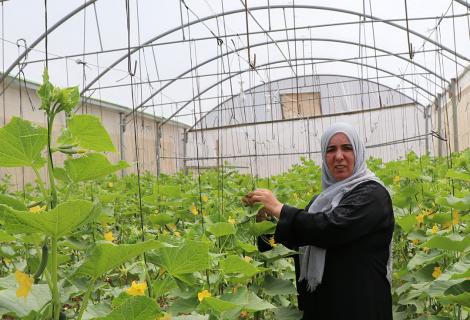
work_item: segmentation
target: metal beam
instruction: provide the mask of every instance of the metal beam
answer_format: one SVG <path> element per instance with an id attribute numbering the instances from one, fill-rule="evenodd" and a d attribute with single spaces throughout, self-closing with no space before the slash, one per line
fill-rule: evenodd
<path id="1" fill-rule="evenodd" d="M 169 121 L 188 105 L 192 101 L 211 89 L 215 87 L 221 83 L 233 77 L 250 70 L 245 70 L 243 71 L 239 71 L 230 75 L 224 79 L 212 85 L 201 92 L 190 101 L 185 104 L 176 111 L 168 118 L 163 121 L 160 125 L 162 126 Z M 368 65 L 363 63 L 351 61 L 340 61 L 342 62 L 365 66 L 378 70 L 396 77 L 404 81 L 409 83 L 425 92 L 431 96 L 436 97 L 432 93 L 428 91 L 424 88 L 415 84 L 415 83 L 395 74 L 383 69 Z M 337 60 L 328 58 L 300 58 L 296 59 L 291 59 L 295 61 L 310 60 L 315 60 L 334 61 L 338 62 Z M 266 65 L 271 64 L 281 63 L 284 61 L 279 59 L 279 61 L 267 63 Z"/>
<path id="2" fill-rule="evenodd" d="M 174 79 L 165 84 L 154 92 L 137 106 L 134 110 L 139 110 L 144 105 L 154 97 L 180 78 L 189 73 L 209 63 L 217 60 L 232 53 L 234 53 L 245 49 L 248 47 L 242 47 L 232 51 L 223 53 L 209 59 L 185 71 L 178 76 Z M 279 40 L 276 42 L 304 41 L 309 41 L 330 42 L 341 43 L 359 46 L 370 49 L 374 49 L 374 47 L 367 45 L 349 41 L 332 39 L 316 38 L 300 38 L 296 39 L 287 39 Z M 419 67 L 433 75 L 437 77 L 441 80 L 449 83 L 447 80 L 429 69 L 405 57 L 395 54 L 383 49 L 376 48 L 376 50 L 389 54 L 405 61 L 413 64 Z M 251 45 L 251 47 L 263 46 L 273 43 L 271 42 L 263 42 Z"/>
<path id="3" fill-rule="evenodd" d="M 389 110 L 406 107 L 407 106 L 411 107 L 415 107 L 412 103 L 403 104 L 386 107 L 373 108 L 365 110 L 359 110 L 349 111 L 337 113 L 325 114 L 313 116 L 284 119 L 271 120 L 256 122 L 244 123 L 229 125 L 213 127 L 194 129 L 195 125 L 186 131 L 188 132 L 209 131 L 214 130 L 234 128 L 245 126 L 252 126 L 277 123 L 292 122 L 303 120 L 308 120 L 313 119 L 335 117 L 340 116 L 360 114 L 361 113 L 380 111 Z"/>
<path id="4" fill-rule="evenodd" d="M 94 51 L 90 51 L 62 56 L 50 57 L 48 60 L 50 61 L 75 58 L 84 56 L 102 54 L 128 50 L 128 47 L 122 47 L 113 49 Z M 205 37 L 200 37 L 188 39 L 187 38 L 170 41 L 155 43 L 146 45 L 142 45 L 141 49 L 147 48 L 191 42 L 214 40 L 214 36 L 207 36 Z M 316 28 L 351 25 L 373 23 L 373 21 L 369 20 L 364 21 L 354 20 L 355 21 L 336 23 L 332 23 L 317 25 L 313 25 L 296 27 L 295 30 L 312 29 Z M 434 17 L 423 17 L 409 18 L 408 21 L 435 20 L 457 18 L 470 16 L 470 13 L 465 13 L 461 14 L 449 15 L 441 17 L 440 16 Z M 266 32 L 272 33 L 290 31 L 294 30 L 293 26 L 286 28 L 281 28 L 262 31 L 250 31 L 250 35 L 264 34 Z M 245 32 L 240 33 L 220 35 L 220 38 L 225 39 L 233 37 L 246 36 Z M 38 59 L 34 60 L 29 60 L 27 64 L 32 64 L 46 61 L 44 59 Z M 396 22 L 407 21 L 404 18 L 398 19 L 387 19 L 383 21 Z M 435 50 L 421 50 L 417 51 L 414 51 L 414 54 L 430 51 L 437 51 Z M 139 46 L 131 46 L 130 49 L 135 49 Z M 409 55 L 409 52 L 405 53 Z M 449 59 L 447 56 L 443 55 Z"/>
<path id="5" fill-rule="evenodd" d="M 470 5 L 467 1 L 459 0 L 453 0 L 464 6 L 468 9 L 470 9 Z"/>
<path id="6" fill-rule="evenodd" d="M 195 24 L 201 23 L 207 20 L 215 19 L 224 16 L 235 14 L 244 13 L 246 9 L 239 9 L 216 14 L 204 17 L 166 31 L 146 41 L 142 44 L 136 47 L 116 60 L 95 78 L 82 90 L 81 95 L 83 95 L 90 87 L 122 61 L 142 48 L 166 36 Z M 373 16 L 354 11 L 337 8 L 308 5 L 302 5 L 296 4 L 295 6 L 289 5 L 280 5 L 262 6 L 250 8 L 251 11 L 292 8 L 301 9 L 321 10 L 338 12 L 357 16 L 381 22 L 402 30 L 407 31 L 405 27 L 389 21 Z M 409 32 L 446 51 L 457 57 L 470 62 L 470 58 L 464 56 L 420 33 L 409 28 Z"/>
<path id="7" fill-rule="evenodd" d="M 25 56 L 37 45 L 52 32 L 65 22 L 75 15 L 75 14 L 79 12 L 88 6 L 96 2 L 98 0 L 90 0 L 83 4 L 72 11 L 61 19 L 40 36 L 29 46 L 25 50 L 9 67 L 2 75 L 0 79 L 0 82 L 4 82 L 5 77 L 11 72 L 20 61 L 22 61 Z"/>
<path id="8" fill-rule="evenodd" d="M 362 79 L 358 77 L 350 76 L 346 76 L 334 74 L 316 74 L 312 76 L 339 76 L 354 79 L 351 81 L 364 81 L 369 82 L 375 85 L 379 85 L 380 86 L 396 92 L 401 95 L 407 98 L 414 103 L 423 107 L 424 108 L 422 104 L 405 94 L 397 90 L 385 85 L 378 83 L 374 81 Z M 212 112 L 216 110 L 220 106 L 226 103 L 234 97 L 232 97 L 225 100 L 210 110 L 190 127 L 187 131 L 193 131 L 197 124 L 201 121 L 208 115 Z M 243 93 L 254 90 L 262 86 L 268 85 L 264 83 L 251 88 L 247 89 Z M 270 82 L 271 84 L 277 82 L 293 79 L 292 77 L 287 77 L 285 78 L 279 79 Z M 331 83 L 323 83 L 316 86 L 327 85 Z M 330 98 L 329 96 L 325 98 Z M 342 82 L 337 82 L 340 83 Z"/>

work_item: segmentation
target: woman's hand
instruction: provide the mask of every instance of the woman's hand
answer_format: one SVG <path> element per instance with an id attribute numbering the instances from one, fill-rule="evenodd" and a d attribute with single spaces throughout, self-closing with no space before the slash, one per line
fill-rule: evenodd
<path id="1" fill-rule="evenodd" d="M 283 205 L 275 196 L 270 190 L 266 189 L 258 189 L 249 193 L 242 199 L 244 203 L 248 205 L 252 205 L 256 203 L 261 203 L 266 208 L 267 213 L 279 219 L 281 210 Z"/>

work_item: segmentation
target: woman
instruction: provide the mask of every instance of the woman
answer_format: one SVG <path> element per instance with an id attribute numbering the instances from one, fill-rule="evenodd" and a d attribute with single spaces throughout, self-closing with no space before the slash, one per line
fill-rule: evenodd
<path id="1" fill-rule="evenodd" d="M 394 226 L 394 218 L 390 195 L 378 178 L 368 170 L 365 161 L 365 147 L 354 128 L 347 124 L 337 123 L 326 130 L 321 139 L 322 165 L 322 193 L 313 199 L 304 210 L 296 208 L 280 203 L 270 190 L 262 189 L 256 190 L 245 196 L 247 204 L 260 203 L 264 205 L 264 211 L 278 219 L 274 237 L 276 242 L 299 251 L 299 255 L 294 257 L 295 261 L 299 309 L 304 311 L 304 319 L 316 319 L 325 320 L 332 319 L 385 320 L 392 319 L 391 285 L 391 243 Z"/>

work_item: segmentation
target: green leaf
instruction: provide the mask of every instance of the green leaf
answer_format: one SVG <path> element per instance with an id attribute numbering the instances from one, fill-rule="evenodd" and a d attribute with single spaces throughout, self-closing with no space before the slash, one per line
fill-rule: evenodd
<path id="1" fill-rule="evenodd" d="M 0 167 L 27 167 L 40 168 L 45 164 L 45 160 L 41 157 L 41 153 L 47 144 L 47 129 L 33 125 L 31 122 L 21 119 L 17 117 L 13 117 L 11 121 L 1 129 L 0 127 Z"/>
<path id="2" fill-rule="evenodd" d="M 219 318 L 223 319 L 227 319 L 228 313 L 229 311 L 232 316 L 232 319 L 237 317 L 233 317 L 233 313 L 237 314 L 242 308 L 236 304 L 226 301 L 213 297 L 207 297 L 202 300 L 201 305 L 202 310 L 211 310 L 210 314 L 217 314 Z"/>
<path id="3" fill-rule="evenodd" d="M 470 235 L 466 236 L 465 238 L 461 236 L 456 234 L 445 236 L 436 236 L 424 243 L 422 246 L 432 248 L 446 249 L 444 250 L 463 252 L 466 248 L 470 247 Z"/>
<path id="4" fill-rule="evenodd" d="M 248 253 L 252 253 L 258 251 L 258 250 L 257 246 L 247 243 L 242 242 L 237 240 L 236 245 L 244 251 Z"/>
<path id="5" fill-rule="evenodd" d="M 92 278 L 96 278 L 106 273 L 114 268 L 135 257 L 147 251 L 161 248 L 165 245 L 160 242 L 155 240 L 151 240 L 145 242 L 133 244 L 125 244 L 117 245 L 110 243 L 99 243 L 94 246 L 87 257 L 74 273 L 78 275 L 86 275 Z"/>
<path id="6" fill-rule="evenodd" d="M 261 253 L 261 257 L 267 261 L 270 262 L 291 256 L 297 253 L 298 252 L 289 249 L 282 245 L 277 245 L 276 247 L 268 251 Z"/>
<path id="7" fill-rule="evenodd" d="M 70 179 L 75 183 L 83 181 L 95 180 L 106 176 L 119 170 L 129 167 L 129 165 L 125 161 L 121 161 L 114 165 L 111 164 L 105 155 L 94 153 L 90 153 L 92 154 L 87 154 L 79 158 L 75 158 L 67 159 L 64 163 L 64 167 L 67 174 Z"/>
<path id="8" fill-rule="evenodd" d="M 442 300 L 459 304 L 468 308 L 470 308 L 470 292 L 466 292 L 464 293 L 459 295 L 453 296 L 455 295 L 449 295 L 442 297 L 438 298 L 441 300 Z"/>
<path id="9" fill-rule="evenodd" d="M 26 211 L 27 209 L 24 203 L 21 201 L 11 196 L 3 194 L 0 194 L 0 204 L 4 204 L 8 206 L 13 209 L 21 211 Z"/>
<path id="10" fill-rule="evenodd" d="M 457 171 L 453 169 L 449 169 L 447 172 L 445 177 L 453 179 L 455 179 L 463 181 L 470 182 L 470 175 L 466 173 Z"/>
<path id="11" fill-rule="evenodd" d="M 276 308 L 272 304 L 260 298 L 254 293 L 250 291 L 245 288 L 239 288 L 236 293 L 230 293 L 222 295 L 221 299 L 235 304 L 250 312 L 254 312 Z"/>
<path id="12" fill-rule="evenodd" d="M 0 243 L 3 243 L 12 242 L 16 240 L 16 238 L 10 235 L 4 231 L 0 231 Z"/>
<path id="13" fill-rule="evenodd" d="M 238 256 L 232 255 L 221 261 L 220 260 L 220 265 L 225 274 L 242 274 L 247 277 L 250 277 L 265 270 L 256 267 Z"/>
<path id="14" fill-rule="evenodd" d="M 225 236 L 235 234 L 236 230 L 233 224 L 226 222 L 218 222 L 220 223 L 215 223 L 210 225 L 207 227 L 207 231 L 211 233 L 217 237 Z"/>
<path id="15" fill-rule="evenodd" d="M 414 228 L 417 224 L 416 215 L 404 215 L 406 216 L 401 216 L 396 218 L 396 223 L 402 228 L 405 233 L 407 233 L 414 229 Z"/>
<path id="16" fill-rule="evenodd" d="M 303 312 L 293 307 L 280 307 L 282 308 L 278 308 L 274 311 L 277 320 L 298 320 L 302 319 L 303 315 Z"/>
<path id="17" fill-rule="evenodd" d="M 470 293 L 470 280 L 466 280 L 462 282 L 454 285 L 453 285 L 447 289 L 444 293 L 446 295 L 455 295 L 453 296 L 459 295 L 465 293 Z"/>
<path id="18" fill-rule="evenodd" d="M 32 289 L 26 298 L 16 296 L 16 288 L 11 288 L 4 290 L 0 290 L 0 311 L 5 310 L 13 313 L 20 317 L 24 317 L 31 313 L 32 311 L 36 310 L 40 310 L 51 298 L 51 294 L 47 284 L 42 284 L 32 285 Z"/>
<path id="19" fill-rule="evenodd" d="M 78 143 L 79 146 L 85 149 L 101 152 L 107 151 L 114 152 L 116 151 L 111 139 L 106 130 L 101 123 L 100 119 L 98 117 L 91 115 L 74 115 L 68 122 L 68 127 L 59 139 L 59 142 L 71 144 L 70 137 L 73 137 L 73 143 Z"/>
<path id="20" fill-rule="evenodd" d="M 192 297 L 187 299 L 179 297 L 171 305 L 169 309 L 169 312 L 173 314 L 186 313 L 190 313 L 196 310 L 199 303 L 197 299 L 198 298 Z"/>
<path id="21" fill-rule="evenodd" d="M 154 281 L 153 282 L 153 292 L 156 297 L 164 296 L 166 294 L 177 285 L 174 279 L 170 277 L 168 277 L 164 279 L 158 279 Z"/>
<path id="22" fill-rule="evenodd" d="M 52 84 L 49 81 L 49 77 L 47 69 L 45 69 L 43 73 L 43 81 L 42 85 L 38 88 L 37 93 L 38 95 L 41 99 L 41 105 L 40 109 L 42 110 L 49 111 L 52 99 L 52 96 L 54 88 Z"/>
<path id="23" fill-rule="evenodd" d="M 262 286 L 266 294 L 270 296 L 283 295 L 294 294 L 298 294 L 294 285 L 291 281 L 278 278 L 275 278 L 269 275 L 266 275 L 264 281 L 263 286 Z"/>
<path id="24" fill-rule="evenodd" d="M 168 247 L 162 248 L 154 257 L 149 257 L 152 261 L 154 263 L 164 268 L 168 273 L 174 277 L 178 277 L 178 276 L 204 270 L 209 268 L 209 244 L 205 242 L 187 240 L 181 247 Z"/>
<path id="25" fill-rule="evenodd" d="M 160 313 L 160 309 L 156 302 L 152 299 L 148 297 L 144 296 L 134 296 L 127 299 L 117 307 L 109 314 L 104 317 L 93 318 L 96 320 L 155 320 L 156 316 Z"/>
<path id="26" fill-rule="evenodd" d="M 436 203 L 437 203 L 443 206 L 453 208 L 459 210 L 469 210 L 470 208 L 470 195 L 465 196 L 464 198 L 460 198 L 450 195 L 451 196 L 437 198 Z"/>
<path id="27" fill-rule="evenodd" d="M 162 226 L 166 225 L 167 224 L 175 222 L 176 218 L 168 214 L 164 213 L 157 213 L 159 214 L 149 216 L 149 220 L 153 223 L 151 224 L 156 224 Z"/>
<path id="28" fill-rule="evenodd" d="M 445 256 L 446 255 L 437 251 L 433 251 L 428 254 L 421 251 L 420 251 L 415 254 L 415 255 L 408 263 L 407 267 L 409 271 L 410 270 L 417 268 L 417 267 L 426 265 L 441 260 L 443 256 Z"/>
<path id="29" fill-rule="evenodd" d="M 0 210 L 0 215 L 3 213 L 19 221 L 25 225 L 47 234 L 53 237 L 58 238 L 71 233 L 81 226 L 90 221 L 98 212 L 97 207 L 93 211 L 93 206 L 91 202 L 83 200 L 75 200 L 60 204 L 55 208 L 50 211 L 44 212 L 34 213 L 14 210 L 2 205 L 5 210 Z"/>
<path id="30" fill-rule="evenodd" d="M 79 92 L 78 86 L 73 86 L 75 87 L 61 88 L 56 88 L 58 89 L 55 93 L 55 97 L 54 97 L 59 104 L 59 109 L 56 111 L 64 111 L 68 113 L 70 113 L 73 109 L 79 102 L 80 97 Z"/>
<path id="31" fill-rule="evenodd" d="M 274 233 L 276 226 L 276 224 L 272 222 L 268 221 L 264 221 L 259 223 L 255 223 L 250 226 L 250 232 L 255 236 L 260 236 L 266 234 L 270 234 Z"/>

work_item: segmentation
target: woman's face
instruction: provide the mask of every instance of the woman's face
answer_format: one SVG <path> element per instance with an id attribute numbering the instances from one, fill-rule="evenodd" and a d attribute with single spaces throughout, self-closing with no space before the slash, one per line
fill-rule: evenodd
<path id="1" fill-rule="evenodd" d="M 326 151 L 326 160 L 328 168 L 333 177 L 338 181 L 344 180 L 352 175 L 354 170 L 355 162 L 355 155 L 353 149 L 353 147 L 348 138 L 344 133 L 338 133 L 333 135 L 328 144 Z"/>

